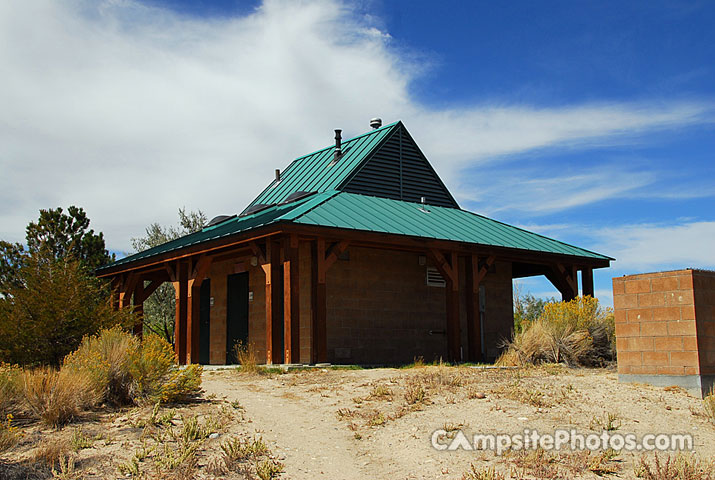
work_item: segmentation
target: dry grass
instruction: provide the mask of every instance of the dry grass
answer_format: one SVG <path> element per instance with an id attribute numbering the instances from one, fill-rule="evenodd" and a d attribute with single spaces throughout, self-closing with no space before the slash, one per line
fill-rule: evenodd
<path id="1" fill-rule="evenodd" d="M 652 464 L 645 457 L 641 457 L 639 463 L 635 469 L 635 473 L 636 477 L 648 480 L 711 480 L 715 478 L 715 464 L 702 462 L 696 455 L 690 455 L 678 454 L 674 456 L 668 456 L 663 460 L 656 454 Z"/>
<path id="2" fill-rule="evenodd" d="M 710 392 L 703 400 L 703 405 L 706 417 L 712 422 L 715 423 L 715 387 L 713 387 Z"/>
<path id="3" fill-rule="evenodd" d="M 18 367 L 5 364 L 0 364 L 0 418 L 5 419 L 8 414 L 15 415 L 18 413 L 22 404 L 22 370 Z"/>
<path id="4" fill-rule="evenodd" d="M 92 380 L 86 372 L 64 369 L 59 371 L 48 368 L 40 368 L 23 372 L 23 392 L 25 402 L 31 411 L 46 424 L 57 428 L 67 423 L 79 414 L 83 408 L 95 404 L 98 400 L 98 393 L 93 387 Z"/>
<path id="5" fill-rule="evenodd" d="M 539 448 L 534 450 L 511 452 L 503 457 L 516 468 L 517 478 L 532 477 L 547 479 L 572 478 L 576 475 L 588 471 L 598 475 L 611 475 L 619 472 L 621 466 L 615 461 L 616 453 L 610 450 L 599 452 L 584 451 L 573 453 L 564 453 L 550 452 Z"/>
<path id="6" fill-rule="evenodd" d="M 34 458 L 36 462 L 39 462 L 52 468 L 55 468 L 63 458 L 68 458 L 72 450 L 72 446 L 70 442 L 67 438 L 59 436 L 47 436 L 41 440 L 34 453 Z"/>
<path id="7" fill-rule="evenodd" d="M 258 362 L 255 348 L 253 344 L 247 344 L 240 341 L 234 345 L 234 350 L 236 358 L 240 366 L 239 372 L 245 374 L 260 374 L 262 369 L 258 366 Z"/>
<path id="8" fill-rule="evenodd" d="M 504 474 L 497 472 L 494 467 L 481 469 L 482 468 L 478 468 L 473 464 L 470 465 L 470 470 L 462 475 L 462 480 L 506 480 Z"/>
<path id="9" fill-rule="evenodd" d="M 506 343 L 507 349 L 496 364 L 508 366 L 518 366 L 543 363 L 566 363 L 570 365 L 583 365 L 592 366 L 601 365 L 614 358 L 614 327 L 612 311 L 604 310 L 598 305 L 598 300 L 588 296 L 577 298 L 569 302 L 548 303 L 545 307 L 542 316 L 530 324 L 520 332 L 516 333 L 511 341 Z"/>
<path id="10" fill-rule="evenodd" d="M 426 398 L 426 392 L 424 388 L 420 383 L 416 382 L 408 382 L 405 387 L 404 398 L 407 404 L 410 405 L 421 404 L 425 402 Z"/>

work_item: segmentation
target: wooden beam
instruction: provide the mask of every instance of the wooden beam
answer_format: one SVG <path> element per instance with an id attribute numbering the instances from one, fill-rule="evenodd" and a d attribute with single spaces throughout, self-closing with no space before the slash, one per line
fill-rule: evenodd
<path id="1" fill-rule="evenodd" d="M 284 363 L 300 363 L 300 300 L 299 283 L 300 279 L 299 270 L 300 259 L 299 258 L 299 244 L 297 235 L 291 235 L 285 239 L 283 247 L 284 251 L 283 259 L 284 285 L 283 291 L 284 295 L 283 309 L 284 315 Z"/>
<path id="2" fill-rule="evenodd" d="M 461 337 L 459 311 L 459 289 L 458 258 L 455 252 L 448 253 L 451 275 L 451 277 L 447 278 L 446 293 L 447 333 L 449 358 L 451 362 L 457 362 L 461 361 Z"/>
<path id="3" fill-rule="evenodd" d="M 143 322 L 144 310 L 143 305 L 146 297 L 144 285 L 144 281 L 138 281 L 134 289 L 134 302 L 133 309 L 137 317 L 136 322 L 133 327 L 133 331 L 134 335 L 141 339 L 143 336 Z"/>
<path id="4" fill-rule="evenodd" d="M 325 270 L 327 271 L 337 260 L 342 253 L 346 250 L 350 243 L 346 241 L 340 241 L 331 247 L 331 249 L 326 253 L 325 262 Z"/>
<path id="5" fill-rule="evenodd" d="M 280 304 L 281 300 L 278 282 L 280 282 L 280 246 L 274 242 L 267 242 L 266 249 L 265 263 L 261 265 L 265 275 L 266 323 L 266 364 L 271 364 L 279 362 L 281 347 L 280 338 L 277 334 L 282 327 L 282 320 L 280 317 Z"/>
<path id="6" fill-rule="evenodd" d="M 593 268 L 584 268 L 581 270 L 582 294 L 584 296 L 589 296 L 594 297 L 594 289 Z"/>
<path id="7" fill-rule="evenodd" d="M 468 360 L 471 362 L 480 362 L 482 358 L 481 329 L 479 285 L 483 277 L 479 264 L 478 257 L 474 255 L 466 257 L 466 293 L 467 297 L 466 302 L 467 326 L 468 336 Z"/>
<path id="8" fill-rule="evenodd" d="M 188 276 L 189 265 L 185 263 L 181 263 L 176 266 L 175 270 L 177 279 L 173 284 L 175 289 L 176 299 L 175 339 L 175 351 L 178 363 L 181 364 L 186 364 L 186 338 L 188 299 Z"/>
<path id="9" fill-rule="evenodd" d="M 488 257 L 484 263 L 479 269 L 478 271 L 477 284 L 480 284 L 497 258 L 493 255 Z"/>
<path id="10" fill-rule="evenodd" d="M 119 293 L 119 308 L 126 308 L 131 306 L 131 298 L 134 292 L 136 286 L 138 282 L 138 276 L 135 272 L 131 272 L 126 275 L 123 281 L 120 286 Z"/>
<path id="11" fill-rule="evenodd" d="M 254 256 L 256 256 L 258 260 L 258 263 L 263 264 L 267 263 L 266 262 L 266 254 L 262 248 L 254 241 L 253 241 L 249 243 L 249 246 Z"/>
<path id="12" fill-rule="evenodd" d="M 578 295 L 578 286 L 575 267 L 571 266 L 566 266 L 560 263 L 552 265 L 551 271 L 546 274 L 547 279 L 560 291 L 563 301 L 570 301 Z"/>
<path id="13" fill-rule="evenodd" d="M 440 251 L 436 249 L 430 249 L 429 254 L 438 269 L 445 280 L 454 282 L 456 278 L 458 284 L 458 280 L 455 276 L 455 271 L 453 267 L 450 263 Z"/>
<path id="14" fill-rule="evenodd" d="M 327 310 L 326 283 L 325 248 L 325 239 L 319 238 L 311 243 L 311 282 L 312 288 L 311 292 L 312 320 L 312 361 L 315 363 L 322 363 L 327 362 L 327 323 L 326 314 Z"/>

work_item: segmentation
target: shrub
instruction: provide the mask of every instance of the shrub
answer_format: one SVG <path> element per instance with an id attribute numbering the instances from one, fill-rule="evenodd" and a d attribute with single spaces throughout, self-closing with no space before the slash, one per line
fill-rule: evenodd
<path id="1" fill-rule="evenodd" d="M 644 457 L 641 457 L 639 463 L 635 469 L 635 474 L 637 478 L 642 478 L 648 480 L 712 480 L 715 476 L 715 466 L 711 463 L 702 462 L 697 456 L 693 455 L 689 456 L 682 454 L 678 454 L 674 456 L 667 456 L 663 462 L 656 453 L 654 460 L 654 464 L 650 464 Z"/>
<path id="2" fill-rule="evenodd" d="M 131 403 L 132 375 L 129 370 L 129 361 L 136 353 L 139 348 L 138 339 L 116 326 L 109 329 L 103 330 L 97 335 L 85 337 L 77 350 L 69 354 L 64 361 L 64 368 L 78 372 L 84 372 L 91 380 L 92 386 L 101 400 L 113 405 L 122 405 Z"/>
<path id="3" fill-rule="evenodd" d="M 93 390 L 106 402 L 115 405 L 137 404 L 181 401 L 200 391 L 202 368 L 198 365 L 190 365 L 181 370 L 175 363 L 175 356 L 172 346 L 157 335 L 148 335 L 141 344 L 134 336 L 118 327 L 102 330 L 98 335 L 85 337 L 79 349 L 66 357 L 63 369 L 84 374 L 90 378 Z"/>
<path id="4" fill-rule="evenodd" d="M 6 296 L 0 296 L 0 356 L 0 360 L 27 366 L 48 365 L 58 366 L 66 355 L 77 348 L 84 336 L 94 334 L 103 328 L 118 324 L 134 325 L 134 314 L 128 309 L 113 310 L 108 289 L 105 283 L 94 277 L 81 262 L 70 258 L 57 259 L 40 252 L 28 257 L 19 270 L 18 282 L 10 286 Z"/>
<path id="5" fill-rule="evenodd" d="M 91 377 L 84 372 L 67 369 L 57 370 L 45 367 L 23 372 L 23 391 L 24 399 L 30 410 L 46 424 L 56 427 L 63 425 L 79 414 L 81 410 L 96 403 L 98 399 Z"/>
<path id="6" fill-rule="evenodd" d="M 162 385 L 160 396 L 160 400 L 164 402 L 174 402 L 185 401 L 191 396 L 200 393 L 201 389 L 201 379 L 203 368 L 199 365 L 195 364 L 191 364 L 182 369 L 174 367 L 169 376 Z"/>
<path id="7" fill-rule="evenodd" d="M 5 421 L 0 420 L 0 453 L 4 452 L 16 444 L 18 440 L 19 435 L 17 427 L 12 425 L 13 418 L 12 414 L 7 414 Z"/>
<path id="8" fill-rule="evenodd" d="M 511 342 L 506 342 L 507 349 L 497 362 L 502 365 L 519 365 L 539 363 L 565 363 L 573 365 L 600 365 L 614 358 L 614 321 L 611 309 L 602 309 L 595 298 L 588 296 L 576 298 L 569 302 L 547 303 L 540 317 L 514 336 Z"/>
<path id="9" fill-rule="evenodd" d="M 18 367 L 5 364 L 0 364 L 0 418 L 5 418 L 9 415 L 17 414 L 20 409 L 22 398 L 22 370 Z"/>
<path id="10" fill-rule="evenodd" d="M 128 360 L 128 370 L 134 382 L 133 394 L 136 401 L 143 401 L 154 403 L 160 400 L 165 400 L 162 396 L 162 389 L 167 378 L 175 366 L 175 356 L 172 346 L 167 342 L 158 336 L 153 334 L 146 336 L 139 349 L 134 350 Z"/>
<path id="11" fill-rule="evenodd" d="M 238 340 L 234 346 L 234 352 L 236 359 L 240 366 L 240 373 L 259 373 L 259 368 L 257 365 L 257 358 L 253 344 L 248 344 Z"/>

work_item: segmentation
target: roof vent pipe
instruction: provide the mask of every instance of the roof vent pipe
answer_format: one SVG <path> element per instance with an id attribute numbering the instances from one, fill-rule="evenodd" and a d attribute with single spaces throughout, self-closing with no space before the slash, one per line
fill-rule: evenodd
<path id="1" fill-rule="evenodd" d="M 382 126 L 382 122 L 381 118 L 372 118 L 370 121 L 370 125 L 373 129 L 377 129 L 381 127 Z"/>
<path id="2" fill-rule="evenodd" d="M 341 134 L 342 130 L 340 129 L 335 129 L 335 144 L 334 157 L 334 161 L 338 160 L 342 154 L 341 139 Z"/>
<path id="3" fill-rule="evenodd" d="M 278 183 L 280 181 L 281 177 L 281 173 L 280 169 L 275 169 L 275 179 Z"/>

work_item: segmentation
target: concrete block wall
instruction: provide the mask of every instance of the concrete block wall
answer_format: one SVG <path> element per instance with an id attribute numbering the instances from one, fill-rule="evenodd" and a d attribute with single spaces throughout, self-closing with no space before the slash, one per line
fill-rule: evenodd
<path id="1" fill-rule="evenodd" d="M 711 352 L 715 351 L 712 308 L 715 291 L 715 273 L 688 269 L 681 270 L 624 276 L 613 279 L 615 327 L 619 379 L 623 381 L 645 382 L 663 386 L 679 385 L 700 396 L 711 387 L 715 360 Z"/>
<path id="2" fill-rule="evenodd" d="M 349 260 L 339 260 L 327 273 L 327 295 L 328 361 L 335 363 L 408 363 L 420 356 L 429 361 L 447 357 L 445 288 L 428 286 L 426 282 L 426 269 L 430 264 L 420 266 L 419 253 L 360 248 L 348 248 Z M 494 359 L 498 353 L 498 343 L 503 338 L 508 338 L 513 326 L 511 264 L 507 262 L 498 262 L 493 273 L 487 274 L 484 280 L 486 300 L 484 333 L 487 356 Z M 464 265 L 461 261 L 460 276 L 461 281 L 460 310 L 462 333 L 463 358 L 467 354 L 466 297 L 464 290 Z"/>

